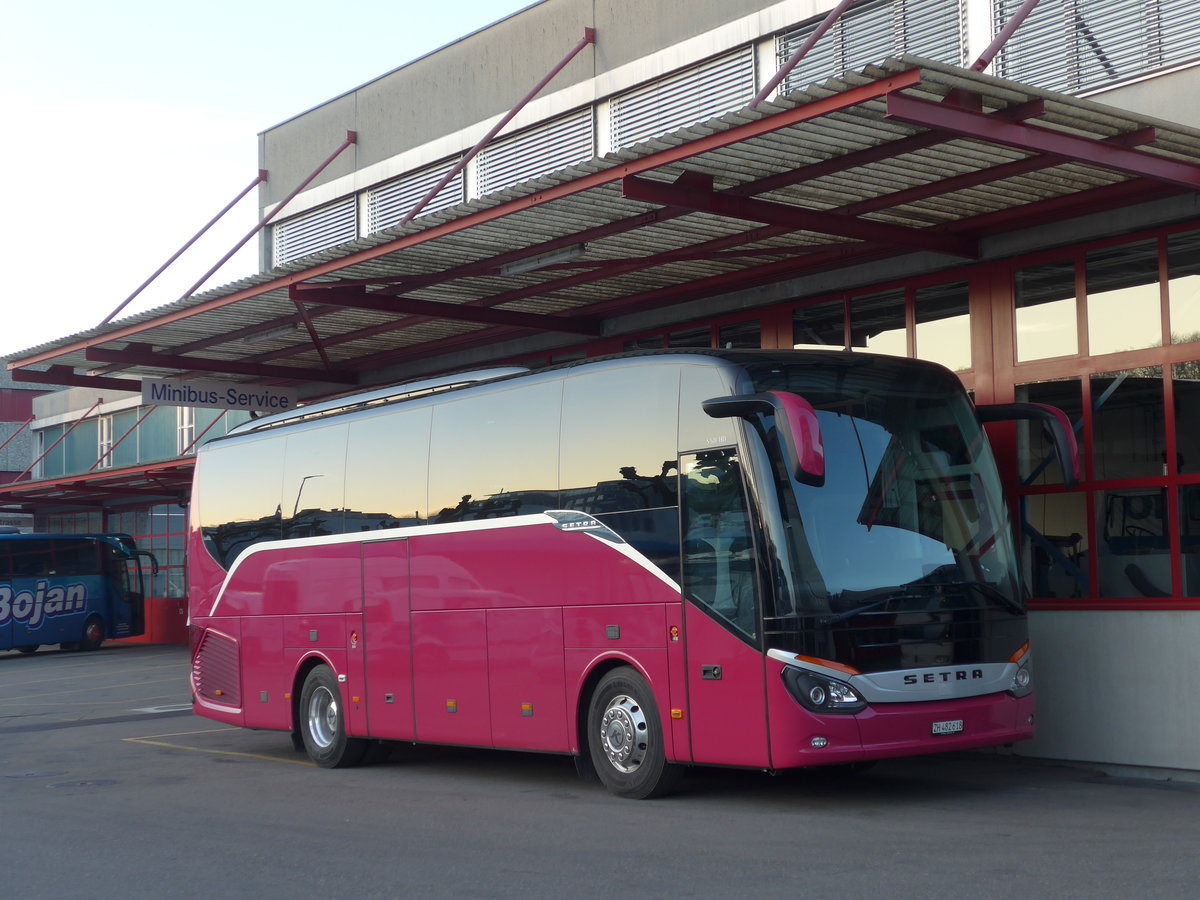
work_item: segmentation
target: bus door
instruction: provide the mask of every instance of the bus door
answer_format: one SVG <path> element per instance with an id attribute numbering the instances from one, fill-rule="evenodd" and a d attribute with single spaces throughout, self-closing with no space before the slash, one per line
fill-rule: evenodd
<path id="1" fill-rule="evenodd" d="M 765 693 L 765 664 L 760 649 L 757 559 L 741 466 L 736 448 L 720 448 L 681 456 L 681 521 L 688 702 L 693 761 L 754 766 L 769 766 Z"/>
<path id="2" fill-rule="evenodd" d="M 413 694 L 411 652 L 409 545 L 408 539 L 365 541 L 362 545 L 363 601 L 362 627 L 358 634 L 351 632 L 349 642 L 351 667 L 362 666 L 359 683 L 364 685 L 366 717 L 371 736 L 380 739 L 410 740 L 414 738 Z"/>

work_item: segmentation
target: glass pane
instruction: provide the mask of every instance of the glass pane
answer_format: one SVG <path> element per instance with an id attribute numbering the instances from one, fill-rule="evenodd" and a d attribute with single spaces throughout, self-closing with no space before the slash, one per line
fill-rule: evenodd
<path id="1" fill-rule="evenodd" d="M 427 468 L 431 410 L 427 408 L 386 413 L 351 422 L 347 450 L 345 530 L 350 533 L 423 524 L 426 516 L 427 496 L 425 473 Z M 407 473 L 420 473 L 415 477 L 407 477 Z"/>
<path id="2" fill-rule="evenodd" d="M 1172 343 L 1184 343 L 1200 340 L 1200 230 L 1170 236 L 1167 241 L 1170 330 Z"/>
<path id="3" fill-rule="evenodd" d="M 560 383 L 543 383 L 505 389 L 443 403 L 435 408 L 430 446 L 429 489 L 430 516 L 437 523 L 454 522 L 530 514 L 558 507 L 559 414 L 562 396 Z"/>
<path id="4" fill-rule="evenodd" d="M 65 474 L 85 472 L 96 463 L 98 455 L 97 446 L 97 436 L 98 428 L 96 419 L 88 419 L 78 424 L 65 439 L 62 446 L 66 447 Z"/>
<path id="5" fill-rule="evenodd" d="M 748 637 L 755 636 L 757 617 L 756 584 L 756 561 L 749 514 L 742 482 L 741 465 L 734 449 L 720 449 L 687 456 L 681 459 L 683 482 L 683 586 L 686 595 L 721 621 Z"/>
<path id="6" fill-rule="evenodd" d="M 175 408 L 160 406 L 148 415 L 136 432 L 139 443 L 139 460 L 144 462 L 153 460 L 170 458 L 177 455 L 177 428 Z"/>
<path id="7" fill-rule="evenodd" d="M 1078 350 L 1074 272 L 1074 262 L 1066 260 L 1017 270 L 1014 277 L 1016 342 L 1017 360 L 1024 361 L 1076 354 Z"/>
<path id="8" fill-rule="evenodd" d="M 1080 493 L 1024 496 L 1021 500 L 1022 567 L 1027 589 L 1031 596 L 1041 598 L 1075 598 L 1088 596 L 1088 533 L 1085 495 Z"/>
<path id="9" fill-rule="evenodd" d="M 1018 471 L 1022 484 L 1063 484 L 1063 474 L 1061 464 L 1052 442 L 1047 437 L 1040 423 L 1021 419 L 1017 424 Z M 1079 377 L 1061 380 L 1017 385 L 1016 396 L 1017 401 L 1040 403 L 1055 406 L 1065 413 L 1074 426 L 1077 440 L 1082 447 L 1082 385 Z"/>
<path id="10" fill-rule="evenodd" d="M 1099 580 L 1099 595 L 1103 597 L 1171 597 L 1170 551 L 1166 528 L 1166 489 L 1152 487 L 1098 492 L 1096 497 Z"/>
<path id="11" fill-rule="evenodd" d="M 1092 376 L 1091 381 L 1093 420 L 1093 461 L 1095 478 L 1099 480 L 1157 476 L 1167 474 L 1163 417 L 1162 367 L 1147 367 L 1136 370 Z"/>
<path id="12" fill-rule="evenodd" d="M 967 282 L 956 282 L 917 289 L 915 297 L 915 332 L 917 357 L 939 363 L 956 372 L 971 369 L 971 341 Z"/>
<path id="13" fill-rule="evenodd" d="M 129 410 L 118 413 L 113 416 L 112 429 L 112 438 L 114 443 L 120 440 L 109 457 L 112 466 L 117 468 L 136 464 L 138 460 L 137 452 L 138 442 L 137 432 L 126 434 L 144 411 L 140 408 L 135 410 Z"/>
<path id="14" fill-rule="evenodd" d="M 1183 595 L 1189 597 L 1200 597 L 1200 485 L 1193 484 L 1181 486 L 1178 491 L 1179 505 L 1179 520 L 1183 585 Z"/>
<path id="15" fill-rule="evenodd" d="M 284 538 L 309 537 L 342 533 L 344 520 L 347 425 L 333 425 L 300 429 L 287 436 L 282 494 L 282 526 Z"/>
<path id="16" fill-rule="evenodd" d="M 854 298 L 851 305 L 851 319 L 852 323 L 851 346 L 876 353 L 897 356 L 907 356 L 907 346 L 904 301 L 904 292 L 898 289 L 881 293 Z"/>
<path id="17" fill-rule="evenodd" d="M 1086 262 L 1089 350 L 1094 355 L 1161 345 L 1162 338 L 1157 241 L 1151 240 L 1089 252 Z"/>
<path id="18" fill-rule="evenodd" d="M 697 328 L 686 329 L 669 333 L 668 338 L 669 347 L 676 348 L 684 347 L 689 348 L 710 348 L 712 344 L 712 330 L 710 326 L 705 326 Z"/>
<path id="19" fill-rule="evenodd" d="M 1200 473 L 1200 362 L 1176 363 L 1172 368 L 1175 417 L 1176 461 L 1177 473 L 1187 475 Z"/>
<path id="20" fill-rule="evenodd" d="M 562 451 L 559 469 L 561 489 L 560 507 L 595 514 L 675 506 L 679 372 L 675 366 L 652 367 L 640 366 L 605 370 L 567 379 L 563 398 Z"/>
<path id="21" fill-rule="evenodd" d="M 662 349 L 665 345 L 665 338 L 661 335 L 655 335 L 635 338 L 623 342 L 623 350 L 628 351 Z"/>
<path id="22" fill-rule="evenodd" d="M 756 349 L 761 347 L 761 326 L 758 320 L 719 326 L 718 344 L 719 348 L 734 349 L 745 348 Z"/>
<path id="23" fill-rule="evenodd" d="M 844 329 L 845 304 L 843 300 L 838 300 L 795 309 L 793 316 L 793 345 L 795 349 L 843 349 L 845 344 Z"/>
<path id="24" fill-rule="evenodd" d="M 228 568 L 241 552 L 258 542 L 281 539 L 281 463 L 284 441 L 283 436 L 270 436 L 249 441 L 218 445 L 204 457 L 197 471 L 200 523 L 206 547 L 217 562 Z"/>

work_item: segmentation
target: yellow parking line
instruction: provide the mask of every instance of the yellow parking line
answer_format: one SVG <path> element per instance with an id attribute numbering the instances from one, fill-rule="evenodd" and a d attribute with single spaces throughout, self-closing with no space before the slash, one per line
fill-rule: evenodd
<path id="1" fill-rule="evenodd" d="M 192 731 L 121 739 L 127 742 L 177 749 L 195 752 L 207 753 L 256 759 L 308 766 L 316 766 L 311 760 L 286 758 L 262 754 L 223 750 L 193 746 L 172 742 L 156 740 L 160 738 L 179 737 L 212 733 L 240 731 L 236 728 L 219 728 L 197 731 Z"/>

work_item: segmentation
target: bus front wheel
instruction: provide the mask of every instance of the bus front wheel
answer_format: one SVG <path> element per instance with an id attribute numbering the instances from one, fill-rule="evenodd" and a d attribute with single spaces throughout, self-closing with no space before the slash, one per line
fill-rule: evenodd
<path id="1" fill-rule="evenodd" d="M 103 619 L 98 615 L 92 615 L 86 620 L 78 646 L 80 650 L 89 651 L 98 649 L 104 640 L 105 632 Z"/>
<path id="2" fill-rule="evenodd" d="M 645 799 L 660 796 L 670 791 L 682 774 L 682 766 L 666 762 L 660 719 L 652 692 L 640 674 L 631 667 L 621 667 L 608 672 L 597 685 L 589 706 L 587 739 L 589 752 L 597 774 L 607 789 L 616 795 L 632 799 Z"/>
<path id="3" fill-rule="evenodd" d="M 333 672 L 328 666 L 320 665 L 310 671 L 303 684 L 299 708 L 301 737 L 307 754 L 319 766 L 327 768 L 347 767 L 357 765 L 366 753 L 368 742 L 363 739 L 350 737 L 346 734 L 345 719 L 340 690 Z"/>

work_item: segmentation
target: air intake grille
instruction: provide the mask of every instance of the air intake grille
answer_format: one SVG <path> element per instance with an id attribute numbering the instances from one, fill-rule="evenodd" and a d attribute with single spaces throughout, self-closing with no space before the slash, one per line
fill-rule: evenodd
<path id="1" fill-rule="evenodd" d="M 333 203 L 307 212 L 276 224 L 272 230 L 274 262 L 279 265 L 339 244 L 355 240 L 357 235 L 356 198 L 352 196 Z"/>
<path id="2" fill-rule="evenodd" d="M 753 48 L 746 47 L 641 86 L 612 99 L 612 145 L 617 148 L 626 147 L 684 126 L 712 118 L 745 105 L 755 94 L 755 78 Z"/>
<path id="3" fill-rule="evenodd" d="M 479 154 L 479 192 L 481 196 L 595 156 L 593 113 L 590 107 L 498 141 Z"/>
<path id="4" fill-rule="evenodd" d="M 415 206 L 447 173 L 459 160 L 455 158 L 406 175 L 372 189 L 366 195 L 367 233 L 374 233 L 399 223 Z M 460 170 L 417 214 L 422 215 L 464 202 L 464 176 Z"/>
<path id="5" fill-rule="evenodd" d="M 960 65 L 964 57 L 963 0 L 873 0 L 852 7 L 821 37 L 784 81 L 783 92 L 795 90 L 887 58 L 907 52 L 937 61 Z M 777 37 L 777 54 L 781 67 L 814 31 L 823 19 L 819 18 Z"/>
<path id="6" fill-rule="evenodd" d="M 1193 0 L 1042 0 L 1006 45 L 996 63 L 996 74 L 1043 88 L 1064 92 L 1080 91 L 1126 80 L 1164 68 L 1200 59 L 1200 5 Z M 996 23 L 1007 22 L 1021 0 L 993 0 Z"/>
<path id="7" fill-rule="evenodd" d="M 238 644 L 232 639 L 213 632 L 206 632 L 202 638 L 193 660 L 192 682 L 196 694 L 206 700 L 234 707 L 241 707 Z"/>

